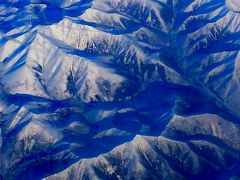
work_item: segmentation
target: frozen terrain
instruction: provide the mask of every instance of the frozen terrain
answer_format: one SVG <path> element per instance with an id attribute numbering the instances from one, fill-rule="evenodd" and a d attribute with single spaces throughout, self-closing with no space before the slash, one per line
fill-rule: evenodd
<path id="1" fill-rule="evenodd" d="M 240 9 L 240 0 L 0 0 L 0 180 L 24 179 L 33 180 L 46 178 L 51 180 L 80 179 L 240 179 Z"/>

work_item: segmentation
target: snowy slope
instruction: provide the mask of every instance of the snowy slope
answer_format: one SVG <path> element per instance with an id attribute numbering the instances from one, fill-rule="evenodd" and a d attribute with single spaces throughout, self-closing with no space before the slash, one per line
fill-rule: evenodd
<path id="1" fill-rule="evenodd" d="M 62 0 L 0 0 L 0 148 L 0 179 L 86 179 L 146 179 L 151 178 L 155 179 L 218 178 L 239 178 L 240 158 L 240 103 L 239 99 L 240 87 L 239 55 L 240 45 L 240 8 L 237 0 Z"/>

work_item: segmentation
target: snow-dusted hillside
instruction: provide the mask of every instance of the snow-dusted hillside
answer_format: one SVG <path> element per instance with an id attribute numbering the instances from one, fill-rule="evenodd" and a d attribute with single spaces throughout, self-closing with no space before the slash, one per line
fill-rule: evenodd
<path id="1" fill-rule="evenodd" d="M 0 0 L 0 169 L 0 179 L 150 179 L 199 179 L 203 178 L 218 179 L 240 178 L 240 61 L 239 57 L 240 43 L 240 3 L 236 0 L 61 0 Z"/>

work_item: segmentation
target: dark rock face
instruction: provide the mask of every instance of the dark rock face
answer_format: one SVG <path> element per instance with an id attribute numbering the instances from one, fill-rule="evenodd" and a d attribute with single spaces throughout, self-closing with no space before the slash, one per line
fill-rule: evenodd
<path id="1" fill-rule="evenodd" d="M 22 1 L 8 0 L 0 1 L 0 179 L 130 179 L 240 179 L 240 103 L 239 99 L 240 89 L 239 51 L 240 47 L 239 33 L 240 27 L 240 8 L 237 0 L 69 0 L 62 1 L 52 0 L 28 0 Z"/>

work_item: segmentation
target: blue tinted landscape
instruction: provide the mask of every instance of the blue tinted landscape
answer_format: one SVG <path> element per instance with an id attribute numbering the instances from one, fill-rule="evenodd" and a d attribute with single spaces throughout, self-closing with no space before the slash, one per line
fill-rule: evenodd
<path id="1" fill-rule="evenodd" d="M 111 179 L 197 179 L 236 180 L 240 179 L 240 11 L 240 0 L 0 0 L 0 180 L 39 180 Z"/>

